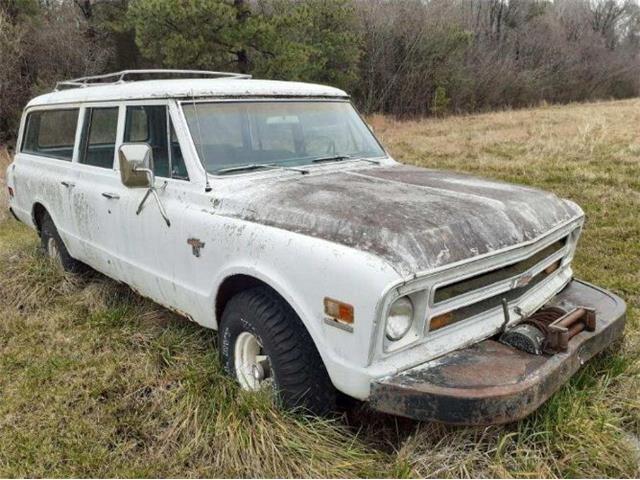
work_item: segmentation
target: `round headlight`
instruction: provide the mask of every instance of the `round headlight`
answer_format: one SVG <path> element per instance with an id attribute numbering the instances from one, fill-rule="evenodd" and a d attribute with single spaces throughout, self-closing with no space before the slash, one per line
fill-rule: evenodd
<path id="1" fill-rule="evenodd" d="M 392 341 L 400 340 L 409 330 L 411 326 L 413 318 L 413 305 L 410 299 L 406 296 L 398 299 L 391 305 L 387 319 L 385 332 L 388 339 Z"/>

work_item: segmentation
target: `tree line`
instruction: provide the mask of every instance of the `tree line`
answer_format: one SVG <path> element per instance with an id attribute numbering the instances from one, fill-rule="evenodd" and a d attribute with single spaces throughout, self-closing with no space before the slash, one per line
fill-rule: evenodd
<path id="1" fill-rule="evenodd" d="M 482 111 L 507 107 L 516 108 L 539 104 L 638 96 L 640 89 L 640 6 L 632 0 L 0 0 L 0 142 L 12 141 L 22 109 L 30 97 L 53 88 L 56 80 L 129 68 L 179 68 L 236 71 L 262 78 L 309 81 L 333 85 L 347 90 L 365 113 L 379 112 L 400 116 L 444 115 L 450 113 Z"/>

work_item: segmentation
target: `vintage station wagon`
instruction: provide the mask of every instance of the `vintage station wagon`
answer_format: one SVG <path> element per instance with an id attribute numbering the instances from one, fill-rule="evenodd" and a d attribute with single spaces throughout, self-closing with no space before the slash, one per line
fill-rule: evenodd
<path id="1" fill-rule="evenodd" d="M 337 392 L 366 401 L 375 409 L 403 416 L 460 424 L 491 424 L 520 419 L 537 408 L 588 360 L 623 334 L 626 304 L 617 296 L 573 278 L 572 262 L 584 220 L 583 211 L 573 202 L 539 190 L 460 174 L 401 165 L 389 156 L 341 90 L 321 85 L 254 80 L 245 75 L 186 71 L 128 71 L 61 82 L 54 92 L 33 99 L 24 110 L 15 159 L 8 169 L 10 208 L 17 219 L 38 230 L 44 250 L 67 270 L 76 271 L 87 265 L 203 326 L 218 330 L 219 354 L 224 367 L 247 390 L 270 388 L 282 405 L 321 414 L 333 411 Z"/>

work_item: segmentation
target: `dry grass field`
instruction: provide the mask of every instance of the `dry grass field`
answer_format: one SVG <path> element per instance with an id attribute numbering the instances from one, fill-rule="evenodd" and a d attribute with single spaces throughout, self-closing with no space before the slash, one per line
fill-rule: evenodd
<path id="1" fill-rule="evenodd" d="M 396 159 L 412 164 L 456 170 L 541 187 L 580 203 L 589 217 L 575 263 L 577 276 L 615 291 L 627 300 L 630 310 L 625 342 L 591 362 L 533 416 L 512 425 L 484 428 L 454 428 L 404 420 L 373 413 L 359 405 L 346 406 L 341 417 L 330 420 L 309 419 L 276 411 L 267 398 L 240 392 L 221 372 L 215 350 L 213 333 L 183 320 L 98 274 L 65 278 L 37 254 L 37 235 L 6 215 L 3 202 L 0 223 L 0 477 L 25 476 L 261 476 L 500 477 L 631 477 L 640 475 L 640 215 L 640 100 L 555 107 L 403 123 L 379 116 L 369 120 Z M 4 154 L 2 172 L 9 160 Z"/>

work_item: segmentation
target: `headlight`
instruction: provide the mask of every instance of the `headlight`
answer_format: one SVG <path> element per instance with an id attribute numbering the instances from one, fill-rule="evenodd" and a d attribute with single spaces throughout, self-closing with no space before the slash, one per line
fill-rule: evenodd
<path id="1" fill-rule="evenodd" d="M 385 331 L 387 338 L 392 341 L 400 340 L 409 330 L 412 324 L 414 311 L 412 301 L 406 296 L 398 299 L 391 305 L 387 319 Z"/>

